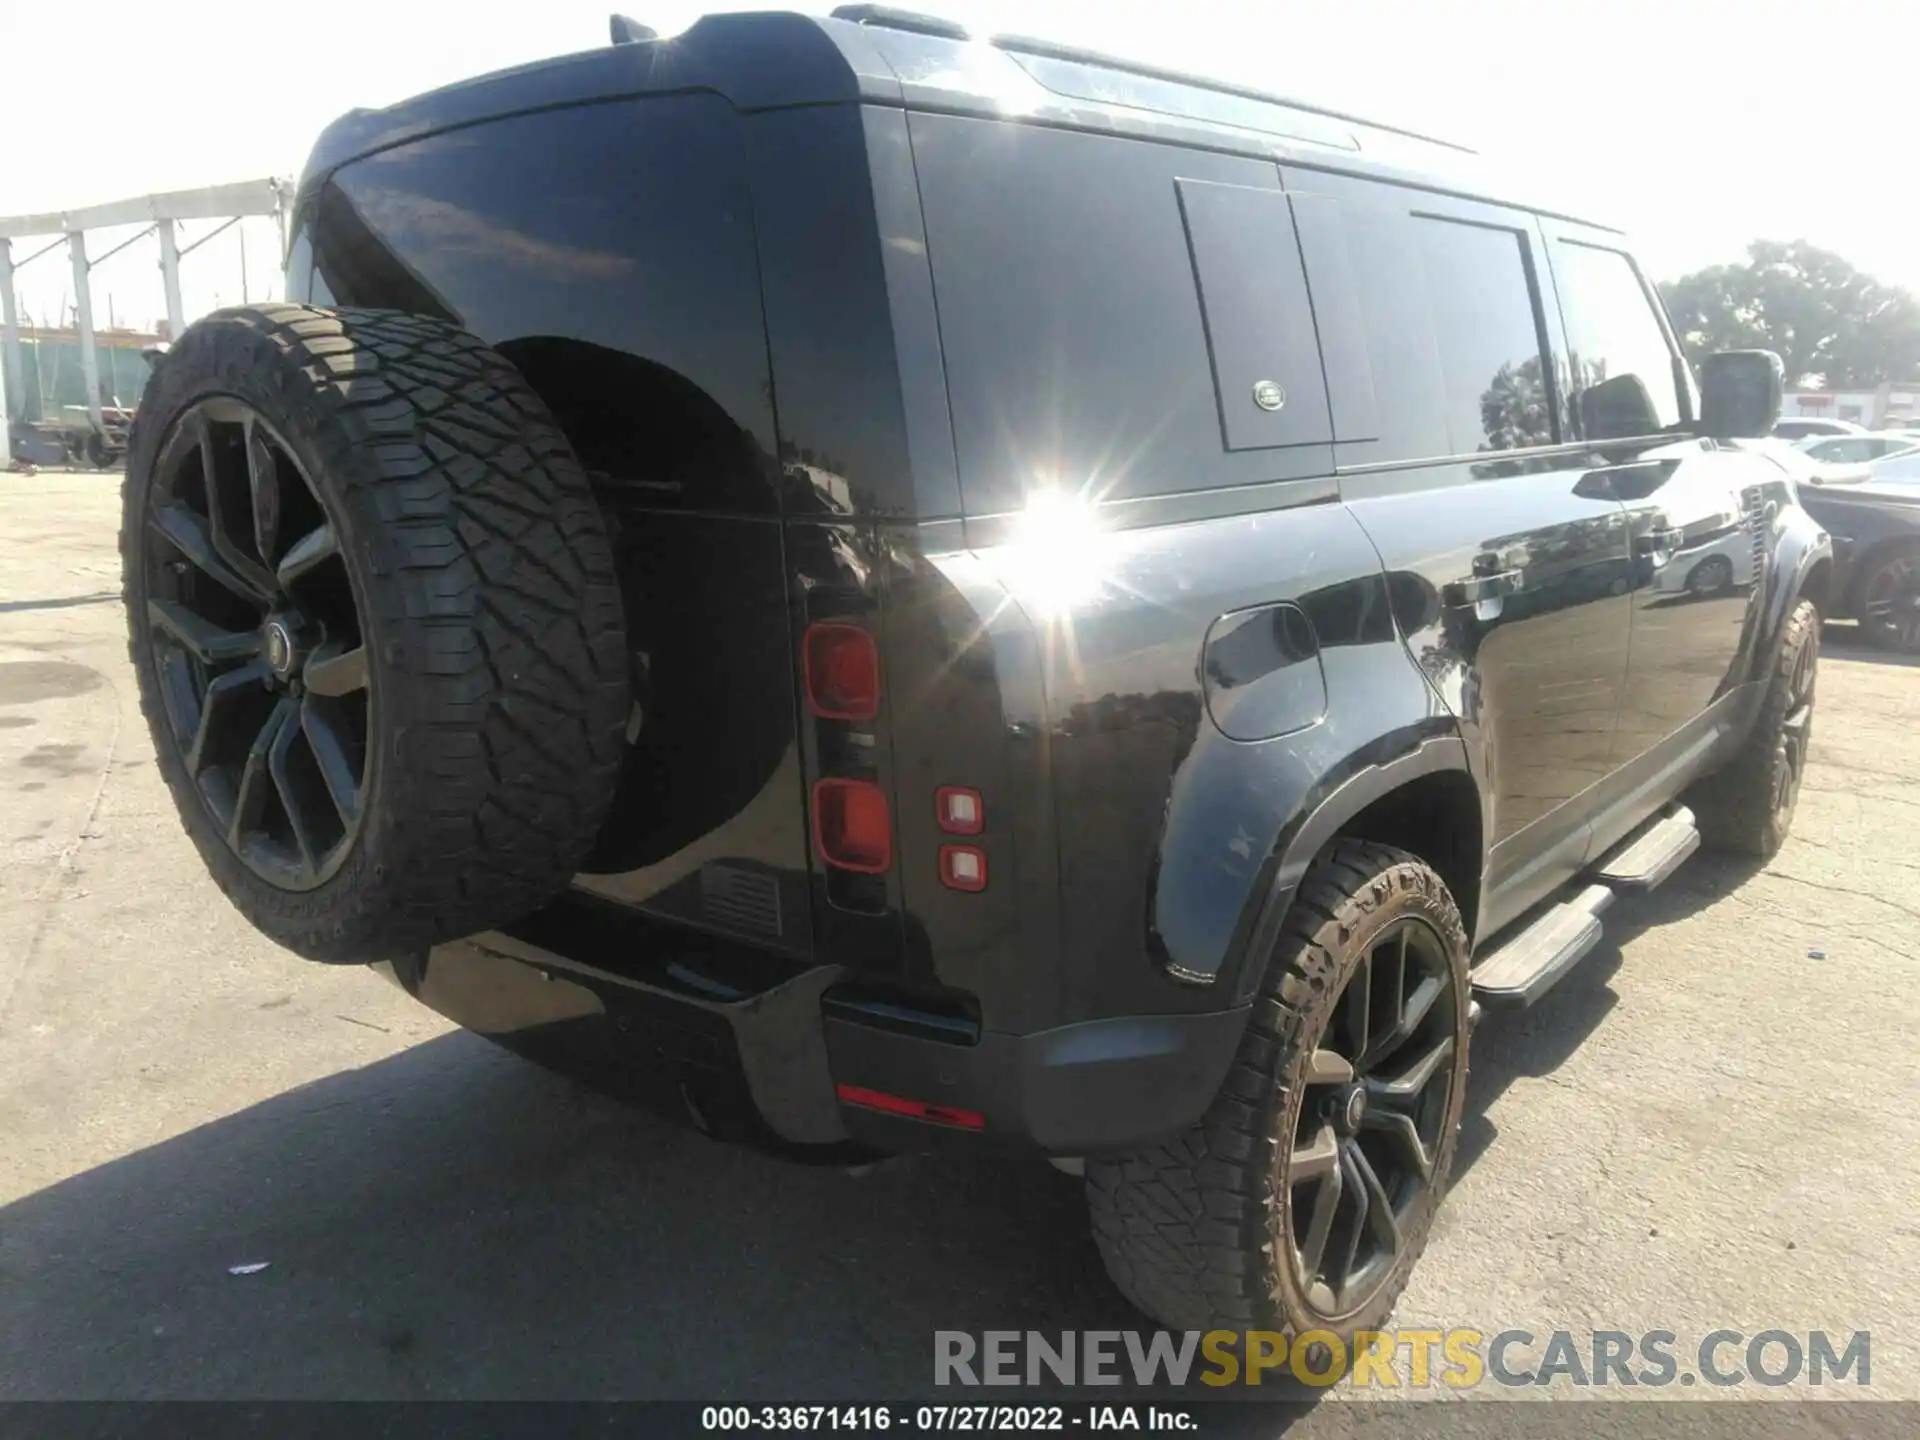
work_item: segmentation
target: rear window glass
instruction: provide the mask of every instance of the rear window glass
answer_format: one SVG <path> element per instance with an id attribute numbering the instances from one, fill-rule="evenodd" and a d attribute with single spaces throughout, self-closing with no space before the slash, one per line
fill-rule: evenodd
<path id="1" fill-rule="evenodd" d="M 1311 176 L 1293 198 L 1328 374 L 1336 440 L 1342 465 L 1389 463 L 1506 451 L 1552 444 L 1556 438 L 1527 236 L 1515 228 L 1420 213 L 1412 207 L 1427 197 L 1336 177 Z"/>
<path id="2" fill-rule="evenodd" d="M 1543 384 L 1543 361 L 1522 236 L 1516 231 L 1417 216 L 1415 224 L 1425 281 L 1427 313 L 1444 393 L 1446 427 L 1452 454 L 1499 451 L 1554 443 L 1547 390 Z"/>

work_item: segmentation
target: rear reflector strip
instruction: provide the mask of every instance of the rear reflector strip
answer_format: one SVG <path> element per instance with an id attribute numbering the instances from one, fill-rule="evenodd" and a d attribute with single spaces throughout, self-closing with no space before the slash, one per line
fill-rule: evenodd
<path id="1" fill-rule="evenodd" d="M 884 790 L 873 782 L 829 777 L 816 783 L 811 794 L 815 843 L 823 859 L 830 865 L 856 873 L 879 874 L 889 870 L 892 856 L 889 808 Z"/>
<path id="2" fill-rule="evenodd" d="M 984 1128 L 984 1116 L 978 1112 L 931 1102 L 916 1100 L 847 1084 L 840 1084 L 835 1087 L 838 1097 L 844 1104 L 961 1129 L 979 1130 Z"/>
<path id="3" fill-rule="evenodd" d="M 978 791 L 962 787 L 942 787 L 936 791 L 936 806 L 937 822 L 942 830 L 951 834 L 972 835 L 981 833 L 984 827 L 984 805 Z"/>
<path id="4" fill-rule="evenodd" d="M 988 875 L 986 853 L 974 846 L 943 846 L 938 857 L 941 881 L 950 888 L 970 892 L 982 891 L 986 888 Z"/>

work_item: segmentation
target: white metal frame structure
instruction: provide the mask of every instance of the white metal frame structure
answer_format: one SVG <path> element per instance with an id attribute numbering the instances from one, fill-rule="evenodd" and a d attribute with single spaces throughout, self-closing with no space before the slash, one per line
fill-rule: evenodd
<path id="1" fill-rule="evenodd" d="M 0 360 L 9 426 L 21 413 L 25 390 L 13 274 L 17 268 L 61 245 L 59 237 L 17 262 L 12 255 L 12 239 L 41 236 L 63 237 L 72 263 L 82 367 L 90 422 L 97 433 L 103 429 L 90 285 L 91 267 L 147 235 L 157 232 L 169 330 L 176 339 L 185 326 L 179 278 L 180 259 L 245 216 L 267 215 L 276 218 L 284 254 L 288 210 L 293 194 L 292 181 L 273 178 L 146 196 L 68 211 L 0 218 Z M 87 257 L 86 231 L 146 222 L 146 229 L 92 261 Z M 176 221 L 223 219 L 228 222 L 182 249 L 178 244 Z"/>

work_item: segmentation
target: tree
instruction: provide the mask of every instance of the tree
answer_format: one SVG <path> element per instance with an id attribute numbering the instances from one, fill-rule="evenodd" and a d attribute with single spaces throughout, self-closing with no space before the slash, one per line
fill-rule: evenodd
<path id="1" fill-rule="evenodd" d="M 1783 242 L 1756 240 L 1749 245 L 1746 263 L 1708 267 L 1661 286 L 1661 293 L 1683 346 L 1696 363 L 1703 355 L 1725 349 L 1766 348 L 1781 354 L 1789 386 L 1817 379 L 1832 390 L 1920 379 L 1920 302 L 1909 291 L 1874 280 L 1839 256 L 1802 240 Z"/>

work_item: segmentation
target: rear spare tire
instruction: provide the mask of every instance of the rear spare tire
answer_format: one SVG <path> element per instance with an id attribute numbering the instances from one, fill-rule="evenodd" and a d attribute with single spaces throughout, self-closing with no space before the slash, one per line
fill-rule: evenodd
<path id="1" fill-rule="evenodd" d="M 190 837 L 228 898 L 266 935 L 307 958 L 348 963 L 388 958 L 516 918 L 563 887 L 593 843 L 616 787 L 629 698 L 622 603 L 605 522 L 566 439 L 518 372 L 478 339 L 442 322 L 391 312 L 277 305 L 219 311 L 187 330 L 151 376 L 131 435 L 123 497 L 122 549 L 132 658 L 159 765 Z"/>

